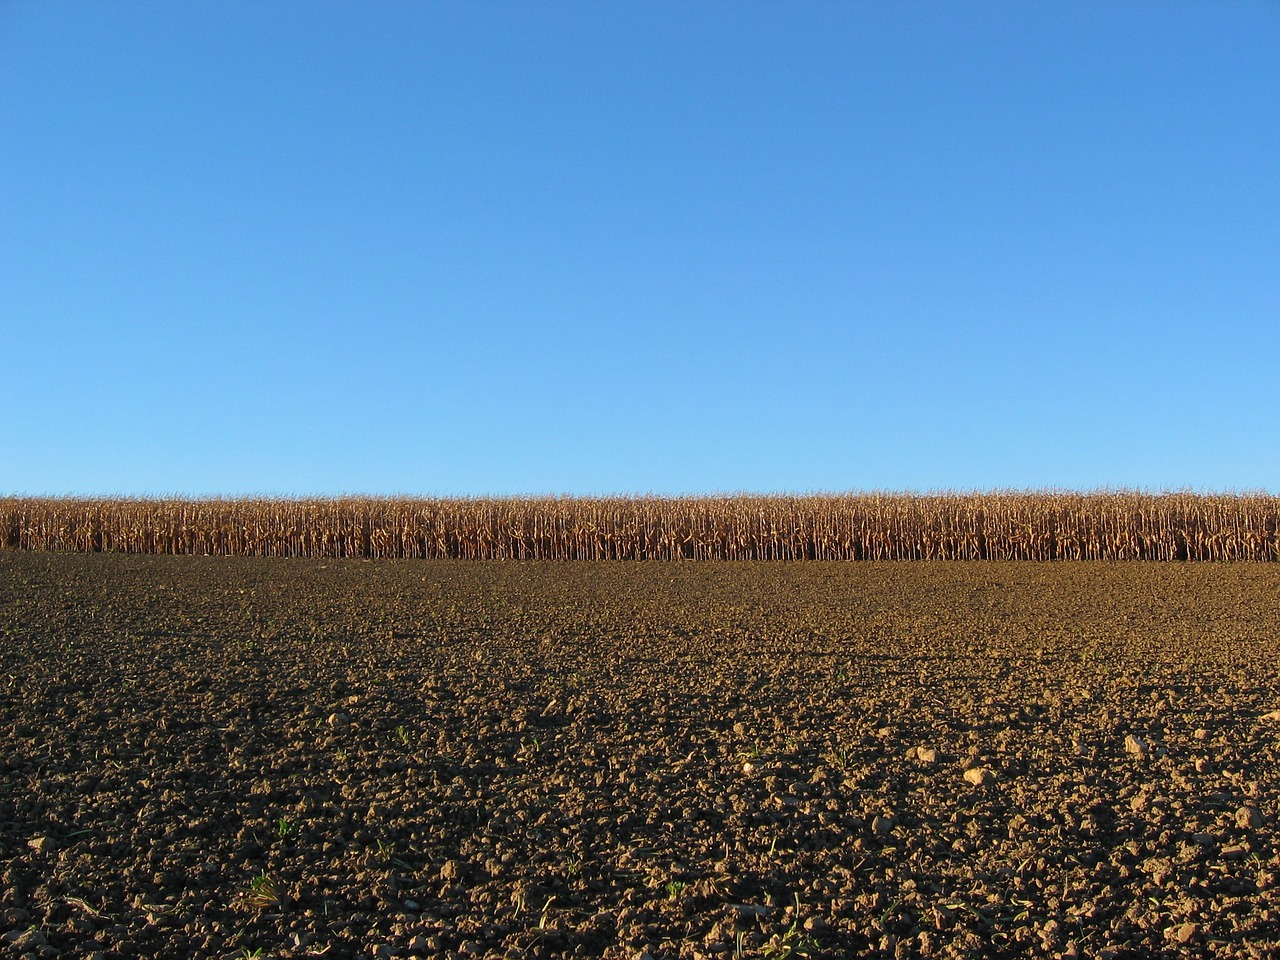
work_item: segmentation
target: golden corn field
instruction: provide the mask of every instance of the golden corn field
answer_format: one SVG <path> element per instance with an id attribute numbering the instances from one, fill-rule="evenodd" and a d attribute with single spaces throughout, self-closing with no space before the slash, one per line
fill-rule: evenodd
<path id="1" fill-rule="evenodd" d="M 1254 495 L 1029 492 L 977 494 L 876 494 L 769 496 L 418 499 L 414 498 L 252 499 L 0 498 L 0 543 L 9 550 L 315 557 L 603 560 L 906 560 L 929 559 L 1050 560 L 1062 559 L 1270 561 L 1280 560 L 1280 496 Z"/>

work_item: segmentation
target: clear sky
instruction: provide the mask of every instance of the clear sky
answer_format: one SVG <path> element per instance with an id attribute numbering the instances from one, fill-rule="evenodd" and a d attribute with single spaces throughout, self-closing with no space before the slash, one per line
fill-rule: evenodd
<path id="1" fill-rule="evenodd" d="M 4 0 L 0 23 L 0 494 L 492 494 L 1137 487 L 1280 491 L 1280 4 L 1260 2 L 604 2 L 73 2 Z"/>

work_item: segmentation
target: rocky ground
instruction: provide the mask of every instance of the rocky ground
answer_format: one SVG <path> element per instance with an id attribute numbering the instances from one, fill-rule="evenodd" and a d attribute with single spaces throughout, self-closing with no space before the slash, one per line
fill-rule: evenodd
<path id="1" fill-rule="evenodd" d="M 1271 957 L 1280 952 L 1280 567 L 1263 565 L 975 564 L 628 564 L 305 561 L 0 553 L 0 955 L 16 957 L 705 957 Z"/>

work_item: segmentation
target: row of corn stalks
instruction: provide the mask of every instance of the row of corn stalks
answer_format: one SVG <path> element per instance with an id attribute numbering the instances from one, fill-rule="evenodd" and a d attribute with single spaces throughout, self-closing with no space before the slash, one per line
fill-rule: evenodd
<path id="1" fill-rule="evenodd" d="M 418 498 L 250 499 L 0 498 L 0 544 L 11 550 L 313 557 L 511 559 L 876 560 L 959 559 L 1008 560 L 1139 560 L 1274 561 L 1280 559 L 1280 496 L 1032 492 L 934 495 L 878 494 L 779 496 L 422 499 Z"/>

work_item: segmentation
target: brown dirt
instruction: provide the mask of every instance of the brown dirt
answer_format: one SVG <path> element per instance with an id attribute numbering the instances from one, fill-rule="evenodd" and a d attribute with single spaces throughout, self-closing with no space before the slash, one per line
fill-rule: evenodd
<path id="1" fill-rule="evenodd" d="M 1280 720 L 1263 719 L 1280 705 L 1280 566 L 1089 564 L 625 564 L 308 561 L 5 553 L 0 570 L 0 955 L 40 957 L 454 956 L 707 958 L 814 956 L 1268 957 L 1279 951 Z"/>

